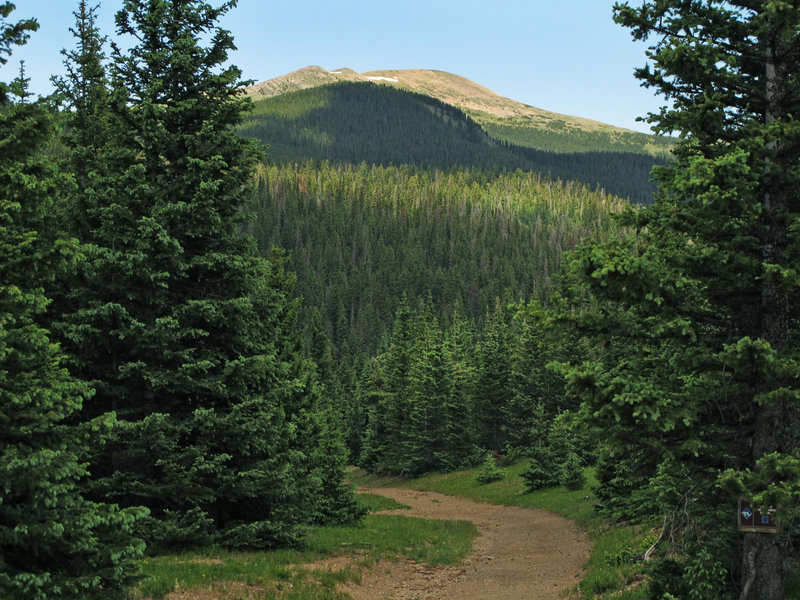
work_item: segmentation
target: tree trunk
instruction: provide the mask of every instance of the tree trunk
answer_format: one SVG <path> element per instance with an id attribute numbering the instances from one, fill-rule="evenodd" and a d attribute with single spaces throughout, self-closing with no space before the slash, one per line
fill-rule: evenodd
<path id="1" fill-rule="evenodd" d="M 762 533 L 745 533 L 742 563 L 742 588 L 740 600 L 783 600 L 783 558 L 777 535 Z M 769 264 L 783 264 L 786 241 L 786 229 L 780 218 L 782 204 L 785 200 L 782 186 L 770 177 L 771 166 L 780 150 L 774 141 L 769 141 L 762 205 L 762 270 Z M 766 277 L 762 277 L 761 293 L 763 315 L 761 336 L 775 351 L 784 347 L 787 335 L 788 302 L 784 291 L 779 289 Z M 780 445 L 777 434 L 781 419 L 781 405 L 767 403 L 759 407 L 752 447 L 752 467 L 756 469 L 756 462 L 766 454 L 778 450 Z M 783 97 L 785 70 L 776 66 L 775 46 L 769 43 L 766 50 L 765 71 L 765 90 L 766 110 L 764 122 L 768 126 L 782 116 L 781 103 Z M 764 380 L 759 387 L 762 393 L 770 390 L 770 382 Z"/>
<path id="2" fill-rule="evenodd" d="M 744 549 L 742 569 L 743 575 L 743 586 L 739 600 L 784 600 L 782 568 L 782 553 L 777 544 L 777 536 L 763 533 L 745 533 Z"/>

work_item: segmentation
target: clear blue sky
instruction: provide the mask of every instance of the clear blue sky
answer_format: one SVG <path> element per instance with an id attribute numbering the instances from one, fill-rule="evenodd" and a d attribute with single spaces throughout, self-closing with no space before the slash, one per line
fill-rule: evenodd
<path id="1" fill-rule="evenodd" d="M 646 125 L 634 119 L 658 108 L 663 102 L 633 78 L 633 68 L 645 64 L 644 44 L 632 42 L 628 31 L 612 23 L 612 0 L 338 0 L 239 0 L 239 5 L 223 19 L 222 25 L 233 32 L 238 49 L 231 60 L 244 70 L 244 78 L 263 81 L 308 65 L 318 65 L 330 70 L 348 67 L 360 72 L 381 69 L 426 68 L 444 70 L 463 76 L 506 96 L 551 111 L 585 117 L 632 129 L 646 130 Z M 5 81 L 15 76 L 20 58 L 24 58 L 34 93 L 48 93 L 50 74 L 63 72 L 59 51 L 74 44 L 68 29 L 73 23 L 74 0 L 15 0 L 17 7 L 10 18 L 35 17 L 41 25 L 26 46 L 16 51 L 0 76 Z M 113 17 L 122 0 L 101 0 L 99 25 L 111 38 L 114 34 Z"/>

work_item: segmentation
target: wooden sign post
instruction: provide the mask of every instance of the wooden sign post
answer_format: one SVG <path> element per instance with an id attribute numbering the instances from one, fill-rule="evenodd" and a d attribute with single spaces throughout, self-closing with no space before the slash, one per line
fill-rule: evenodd
<path id="1" fill-rule="evenodd" d="M 749 501 L 740 498 L 738 504 L 738 528 L 740 531 L 776 534 L 780 532 L 780 524 L 774 520 L 778 508 L 771 506 L 763 515 L 760 509 L 753 507 Z"/>

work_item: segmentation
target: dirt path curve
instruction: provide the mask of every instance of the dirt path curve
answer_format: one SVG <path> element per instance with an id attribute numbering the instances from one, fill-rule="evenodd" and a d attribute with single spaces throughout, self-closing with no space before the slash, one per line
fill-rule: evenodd
<path id="1" fill-rule="evenodd" d="M 458 566 L 429 567 L 409 561 L 398 563 L 382 563 L 364 572 L 361 585 L 349 584 L 346 591 L 357 600 L 563 600 L 580 579 L 583 565 L 588 558 L 591 548 L 586 535 L 572 522 L 546 511 L 514 507 L 503 507 L 435 493 L 398 488 L 371 488 L 362 490 L 382 495 L 410 506 L 411 510 L 386 511 L 390 514 L 449 520 L 468 520 L 476 525 L 479 532 L 470 555 Z"/>

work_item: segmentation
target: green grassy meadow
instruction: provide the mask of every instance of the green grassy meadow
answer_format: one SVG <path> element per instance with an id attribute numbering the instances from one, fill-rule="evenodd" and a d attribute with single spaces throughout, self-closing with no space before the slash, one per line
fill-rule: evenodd
<path id="1" fill-rule="evenodd" d="M 133 597 L 137 600 L 158 600 L 176 591 L 175 597 L 184 598 L 180 593 L 187 592 L 191 598 L 245 600 L 346 600 L 350 596 L 336 589 L 340 584 L 350 581 L 360 582 L 361 570 L 381 560 L 411 559 L 427 565 L 456 564 L 468 554 L 477 531 L 474 525 L 465 521 L 442 521 L 390 515 L 370 514 L 361 522 L 342 526 L 313 528 L 309 531 L 306 547 L 301 550 L 281 550 L 265 552 L 234 552 L 212 549 L 199 552 L 151 557 L 141 562 L 142 580 Z M 405 507 L 392 500 L 373 494 L 361 494 L 361 500 L 373 511 L 396 509 Z M 328 566 L 309 568 L 312 564 L 331 557 L 351 558 L 344 567 Z"/>
<path id="2" fill-rule="evenodd" d="M 175 598 L 200 598 L 212 600 L 346 600 L 350 597 L 339 588 L 346 582 L 360 582 L 362 570 L 381 560 L 411 559 L 428 565 L 455 564 L 465 558 L 477 533 L 475 526 L 465 521 L 439 521 L 373 513 L 405 507 L 378 494 L 364 493 L 359 496 L 371 512 L 362 522 L 336 527 L 320 527 L 310 529 L 304 549 L 240 553 L 211 549 L 200 552 L 151 557 L 141 563 L 143 579 L 134 596 L 135 600 L 158 600 L 172 593 Z M 583 599 L 602 600 L 610 599 L 637 600 L 644 596 L 644 565 L 636 560 L 654 539 L 644 527 L 612 526 L 594 512 L 593 472 L 587 468 L 587 485 L 583 490 L 569 491 L 560 486 L 527 494 L 520 476 L 528 464 L 523 461 L 505 468 L 505 479 L 481 485 L 475 479 L 476 469 L 444 474 L 435 474 L 416 479 L 376 477 L 357 470 L 350 474 L 355 484 L 370 487 L 404 487 L 453 495 L 493 504 L 545 509 L 575 521 L 588 533 L 593 549 L 583 580 L 576 591 Z M 309 565 L 332 558 L 350 558 L 317 569 Z"/>

